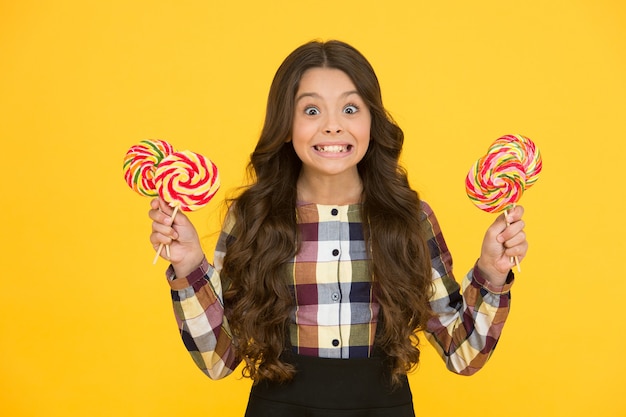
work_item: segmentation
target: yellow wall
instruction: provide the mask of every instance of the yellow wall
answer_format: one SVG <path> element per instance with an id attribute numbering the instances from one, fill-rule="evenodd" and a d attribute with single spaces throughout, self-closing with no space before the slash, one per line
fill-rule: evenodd
<path id="1" fill-rule="evenodd" d="M 626 324 L 622 299 L 626 290 L 623 158 L 626 150 L 626 6 L 619 0 L 569 1 L 333 1 L 77 1 L 0 1 L 0 107 L 2 300 L 0 306 L 0 411 L 5 416 L 107 416 L 242 415 L 250 383 L 235 376 L 215 383 L 196 370 L 179 340 L 163 275 L 164 261 L 153 267 L 149 242 L 148 200 L 133 193 L 122 180 L 122 159 L 129 146 L 144 138 L 162 138 L 211 157 L 221 168 L 223 186 L 218 201 L 243 181 L 245 164 L 261 126 L 268 87 L 278 64 L 294 47 L 313 38 L 338 38 L 354 44 L 371 60 L 381 79 L 386 105 L 406 132 L 405 160 L 413 184 L 437 211 L 461 276 L 477 257 L 482 233 L 494 217 L 476 210 L 464 194 L 463 179 L 472 162 L 501 134 L 521 133 L 534 139 L 544 154 L 543 178 L 523 197 L 531 249 L 514 288 L 512 313 L 494 358 L 483 371 L 470 379 L 449 374 L 430 348 L 425 348 L 422 365 L 410 376 L 419 415 L 446 416 L 480 408 L 480 416 L 624 416 Z M 220 205 L 216 202 L 193 215 L 211 252 L 218 224 Z"/>

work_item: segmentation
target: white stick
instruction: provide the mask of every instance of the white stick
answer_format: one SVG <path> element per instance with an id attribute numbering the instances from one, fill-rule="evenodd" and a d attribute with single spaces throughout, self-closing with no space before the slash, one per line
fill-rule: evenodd
<path id="1" fill-rule="evenodd" d="M 153 260 L 153 264 L 156 264 L 164 245 L 165 244 L 161 243 L 157 251 Z M 174 223 L 174 219 L 180 206 L 181 205 L 176 205 L 172 214 L 172 228 Z M 170 258 L 170 254 L 169 245 L 166 245 L 166 254 L 168 259 Z"/>
<path id="2" fill-rule="evenodd" d="M 519 262 L 519 260 L 517 256 L 511 258 L 511 263 L 515 262 L 516 268 L 517 266 L 517 271 L 521 273 L 521 268 Z M 508 210 L 505 210 L 504 212 L 506 224 L 508 226 L 510 226 L 510 224 L 508 220 Z"/>

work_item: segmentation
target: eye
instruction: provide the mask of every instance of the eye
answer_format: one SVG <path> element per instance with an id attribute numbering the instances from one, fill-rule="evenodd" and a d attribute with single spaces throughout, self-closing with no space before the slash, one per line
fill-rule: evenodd
<path id="1" fill-rule="evenodd" d="M 359 111 L 359 110 L 358 106 L 351 104 L 345 107 L 343 111 L 347 114 L 353 114 Z"/>
<path id="2" fill-rule="evenodd" d="M 307 115 L 313 116 L 314 115 L 318 115 L 320 112 L 318 108 L 313 106 L 309 106 L 304 109 L 304 113 Z"/>

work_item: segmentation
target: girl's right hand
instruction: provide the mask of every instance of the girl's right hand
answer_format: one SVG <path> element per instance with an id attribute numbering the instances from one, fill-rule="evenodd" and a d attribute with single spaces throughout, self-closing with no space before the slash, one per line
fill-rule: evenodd
<path id="1" fill-rule="evenodd" d="M 170 255 L 168 260 L 166 249 L 163 247 L 161 251 L 161 257 L 170 261 L 175 271 L 177 277 L 185 277 L 200 265 L 204 256 L 196 230 L 186 215 L 179 210 L 174 218 L 173 225 L 171 216 L 174 210 L 162 198 L 157 198 L 151 201 L 151 209 L 149 212 L 149 216 L 152 221 L 152 232 L 150 236 L 150 241 L 155 251 L 158 250 L 160 245 L 169 245 L 169 251 Z"/>

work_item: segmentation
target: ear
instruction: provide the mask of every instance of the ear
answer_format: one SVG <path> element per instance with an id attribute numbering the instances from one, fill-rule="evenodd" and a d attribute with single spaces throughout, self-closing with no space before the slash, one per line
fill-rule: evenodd
<path id="1" fill-rule="evenodd" d="M 288 143 L 292 141 L 292 138 L 290 137 L 284 140 L 286 141 L 283 142 Z"/>

